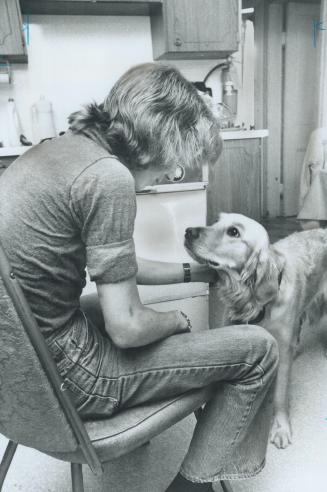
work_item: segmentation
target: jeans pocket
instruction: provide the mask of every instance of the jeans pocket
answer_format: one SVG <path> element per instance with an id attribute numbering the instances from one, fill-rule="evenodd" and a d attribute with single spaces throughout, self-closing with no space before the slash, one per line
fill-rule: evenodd
<path id="1" fill-rule="evenodd" d="M 71 377 L 67 377 L 64 384 L 69 389 L 72 396 L 74 404 L 81 416 L 85 417 L 100 418 L 110 417 L 117 409 L 119 404 L 117 396 L 118 396 L 118 380 L 99 377 L 92 388 L 88 392 L 81 388 Z"/>
<path id="2" fill-rule="evenodd" d="M 80 323 L 75 323 L 70 329 L 59 335 L 52 342 L 49 347 L 55 362 L 59 371 L 60 375 L 64 375 L 76 365 L 86 350 L 89 342 L 88 328 L 87 325 Z"/>
<path id="3" fill-rule="evenodd" d="M 69 370 L 73 367 L 75 363 L 63 349 L 59 342 L 56 339 L 50 346 L 49 348 L 53 359 L 57 367 L 60 376 L 65 376 Z"/>
<path id="4" fill-rule="evenodd" d="M 62 385 L 62 389 L 67 391 L 68 390 L 70 398 L 73 404 L 79 412 L 80 408 L 83 404 L 88 398 L 89 396 L 87 392 L 86 392 L 69 377 L 65 377 Z"/>

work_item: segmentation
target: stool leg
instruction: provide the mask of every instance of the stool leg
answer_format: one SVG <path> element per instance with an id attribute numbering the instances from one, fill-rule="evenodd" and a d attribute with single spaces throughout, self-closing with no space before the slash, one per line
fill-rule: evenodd
<path id="1" fill-rule="evenodd" d="M 220 482 L 223 492 L 233 492 L 232 488 L 228 481 L 222 481 Z"/>
<path id="2" fill-rule="evenodd" d="M 72 492 L 84 492 L 83 477 L 82 464 L 78 463 L 71 463 L 71 467 L 72 487 Z"/>
<path id="3" fill-rule="evenodd" d="M 8 471 L 14 455 L 17 448 L 18 444 L 12 441 L 9 441 L 2 460 L 0 466 L 0 492 L 2 489 L 2 487 Z"/>

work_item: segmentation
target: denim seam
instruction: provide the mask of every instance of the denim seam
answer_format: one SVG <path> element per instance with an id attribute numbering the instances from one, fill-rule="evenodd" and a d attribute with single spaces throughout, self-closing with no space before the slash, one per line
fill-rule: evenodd
<path id="1" fill-rule="evenodd" d="M 96 374 L 90 371 L 84 366 L 79 363 L 79 360 L 75 361 L 71 358 L 69 356 L 65 350 L 59 345 L 57 341 L 54 342 L 57 346 L 62 352 L 67 360 L 73 364 L 72 368 L 69 371 L 70 372 L 73 368 L 78 367 L 82 369 L 90 376 L 99 379 L 99 378 L 107 380 L 112 380 L 114 381 L 118 379 L 116 378 L 108 378 L 101 376 L 96 375 L 100 372 L 99 370 L 99 366 L 97 369 Z M 99 361 L 102 362 L 102 356 Z"/>
<path id="2" fill-rule="evenodd" d="M 253 393 L 252 397 L 248 403 L 245 409 L 242 417 L 236 430 L 235 435 L 230 445 L 228 452 L 229 456 L 231 454 L 234 446 L 239 436 L 245 422 L 249 415 L 259 387 L 261 387 L 261 383 L 260 385 Z M 210 476 L 200 480 L 203 482 L 208 482 L 212 481 Z M 182 465 L 181 470 L 183 470 L 183 466 Z M 197 481 L 199 481 L 198 478 Z"/>
<path id="3" fill-rule="evenodd" d="M 102 342 L 101 344 L 101 340 L 100 338 L 99 347 L 100 355 L 98 365 L 96 370 L 96 374 L 94 376 L 94 383 L 91 389 L 89 390 L 93 390 L 96 386 L 101 370 L 104 358 L 104 346 Z M 118 403 L 118 399 L 116 398 L 111 397 L 111 399 L 116 401 L 116 406 Z"/>
<path id="4" fill-rule="evenodd" d="M 75 367 L 78 364 L 72 359 L 71 359 L 60 345 L 56 339 L 53 344 L 62 352 L 59 354 L 64 356 L 64 359 L 63 359 L 58 362 L 57 361 L 57 366 L 62 368 L 62 370 L 67 371 L 66 375 L 70 373 Z"/>
<path id="5" fill-rule="evenodd" d="M 95 375 L 89 371 L 83 366 L 80 365 L 78 361 L 74 361 L 60 345 L 55 339 L 54 343 L 60 350 L 61 351 L 61 355 L 64 355 L 65 359 L 56 364 L 59 366 L 63 365 L 63 367 L 66 371 L 68 369 L 66 376 L 71 373 L 71 371 L 77 367 L 81 368 L 82 369 L 90 376 L 95 377 Z"/>
<path id="6" fill-rule="evenodd" d="M 68 377 L 64 379 L 67 381 L 71 383 L 79 389 L 82 393 L 88 397 L 95 397 L 100 398 L 106 400 L 111 400 L 115 402 L 119 401 L 115 398 L 111 396 L 106 396 L 100 395 L 96 393 L 90 393 L 86 391 Z M 73 391 L 75 390 L 71 389 L 72 392 L 75 392 Z"/>
<path id="7" fill-rule="evenodd" d="M 115 382 L 113 381 L 118 381 L 119 378 L 115 377 L 116 378 L 111 378 L 103 376 L 99 376 L 98 375 L 97 380 L 101 381 L 99 380 L 106 381 L 110 381 Z"/>
<path id="8" fill-rule="evenodd" d="M 179 396 L 165 404 L 165 405 L 161 407 L 157 410 L 146 417 L 143 418 L 136 423 L 126 429 L 126 428 L 122 431 L 117 432 L 116 434 L 112 434 L 108 436 L 102 436 L 102 437 L 98 439 L 92 440 L 93 443 L 98 441 L 103 441 L 104 439 L 111 438 L 118 435 L 123 434 L 130 430 L 135 428 L 141 424 L 142 424 L 151 418 L 155 415 L 159 413 L 164 409 L 162 408 L 167 408 L 173 404 L 181 398 L 181 394 Z"/>
<path id="9" fill-rule="evenodd" d="M 243 425 L 248 417 L 252 408 L 254 400 L 255 400 L 258 390 L 262 387 L 263 382 L 261 376 L 260 380 L 260 384 L 255 390 L 252 397 L 249 401 L 247 406 L 245 410 L 238 429 L 237 428 L 236 434 L 231 444 L 231 448 L 233 447 L 236 441 L 239 436 L 242 429 Z M 259 366 L 262 371 L 262 369 L 258 364 L 258 368 Z"/>
<path id="10" fill-rule="evenodd" d="M 263 385 L 263 381 L 262 377 L 264 373 L 263 369 L 262 368 L 258 363 L 257 365 L 258 369 L 260 370 L 262 375 L 260 379 L 260 384 L 256 388 L 253 394 L 252 399 L 250 399 L 246 408 L 244 412 L 244 414 L 240 422 L 239 428 L 237 429 L 236 434 L 231 444 L 231 449 L 234 446 L 239 436 L 242 429 L 243 425 L 248 417 L 252 408 L 254 400 L 255 400 L 257 393 L 259 389 Z"/>
<path id="11" fill-rule="evenodd" d="M 234 437 L 230 445 L 228 452 L 231 454 L 233 448 L 239 436 L 245 422 L 249 415 L 251 410 L 258 391 L 263 385 L 263 379 L 264 371 L 260 364 L 256 364 L 261 373 L 260 383 L 257 387 L 253 393 L 252 397 L 248 403 L 245 410 L 241 420 L 237 429 Z M 181 471 L 182 475 L 189 480 L 203 483 L 206 482 L 210 482 L 214 481 L 219 480 L 219 478 L 213 479 L 212 476 L 201 479 L 193 477 L 184 472 L 183 466 L 182 464 Z M 222 479 L 232 479 L 233 475 L 227 475 L 220 478 Z M 242 478 L 247 478 L 245 473 Z M 213 475 L 213 477 L 218 477 L 218 473 L 217 475 Z M 254 474 L 259 473 L 260 469 L 259 471 Z M 252 474 L 247 476 L 253 476 Z"/>
<path id="12" fill-rule="evenodd" d="M 90 338 L 90 334 L 89 330 L 90 330 L 89 324 L 86 316 L 83 310 L 81 308 L 79 309 L 83 316 L 85 321 L 86 327 L 86 340 L 83 347 L 81 355 L 82 356 L 86 350 L 87 349 Z"/>
<path id="13" fill-rule="evenodd" d="M 84 371 L 89 375 L 94 378 L 94 382 L 91 387 L 89 391 L 91 391 L 94 389 L 99 378 L 99 375 L 103 359 L 103 352 L 99 358 L 99 362 L 95 374 L 89 371 L 77 361 L 77 362 L 73 361 L 66 352 L 62 349 L 61 349 L 65 356 L 69 361 L 73 362 L 74 365 L 70 368 L 67 374 L 65 375 L 64 380 L 65 381 L 67 380 L 74 384 L 79 388 L 81 392 L 88 396 L 95 396 L 103 398 L 109 398 L 113 400 L 114 401 L 118 402 L 118 399 L 117 399 L 113 397 L 106 397 L 98 395 L 95 393 L 91 393 L 87 392 L 78 386 L 75 381 L 70 380 L 68 376 L 72 371 L 74 369 L 77 367 L 81 368 Z"/>
<path id="14" fill-rule="evenodd" d="M 200 478 L 189 475 L 181 468 L 180 472 L 183 477 L 192 482 L 197 483 L 202 483 L 215 482 L 223 480 L 239 480 L 251 478 L 257 475 L 261 472 L 264 467 L 266 463 L 266 459 L 264 459 L 258 467 L 251 472 L 246 472 L 230 474 L 222 473 L 213 475 L 204 479 L 200 479 Z"/>
<path id="15" fill-rule="evenodd" d="M 79 355 L 77 360 L 75 361 L 69 357 L 69 356 L 65 350 L 60 344 L 58 340 L 54 339 L 53 344 L 57 346 L 56 347 L 60 349 L 62 355 L 63 353 L 66 359 L 74 364 L 74 368 L 77 364 L 81 367 L 79 363 L 79 361 L 84 354 L 86 350 L 89 339 L 89 335 L 87 330 L 87 335 L 86 340 L 83 345 L 83 346 L 78 345 L 74 339 L 75 338 L 71 338 L 71 343 L 73 343 L 74 347 L 80 351 Z M 87 321 L 83 312 L 82 313 L 86 321 L 87 323 Z"/>
<path id="16" fill-rule="evenodd" d="M 92 397 L 98 398 L 104 400 L 109 400 L 114 402 L 115 406 L 118 406 L 119 399 L 112 396 L 107 396 L 101 395 L 93 391 L 99 381 L 108 381 L 117 382 L 117 378 L 106 378 L 99 375 L 101 368 L 103 357 L 103 353 L 101 355 L 97 369 L 95 374 L 91 372 L 84 366 L 79 363 L 79 360 L 76 362 L 70 358 L 66 352 L 60 345 L 56 340 L 55 343 L 59 348 L 66 358 L 66 362 L 63 367 L 68 367 L 67 360 L 73 364 L 68 370 L 64 377 L 64 381 L 67 381 L 76 386 L 87 398 Z M 94 378 L 94 381 L 90 389 L 86 391 L 78 385 L 75 381 L 71 380 L 69 376 L 75 368 L 79 368 L 86 372 L 91 378 Z"/>
<path id="17" fill-rule="evenodd" d="M 187 371 L 191 369 L 201 369 L 201 370 L 225 367 L 232 367 L 236 366 L 245 365 L 249 367 L 253 367 L 253 365 L 246 362 L 238 362 L 240 363 L 229 364 L 231 363 L 221 364 L 216 364 L 201 366 L 190 366 L 192 365 L 184 366 L 171 366 L 156 368 L 147 369 L 128 373 L 118 376 L 118 380 L 119 379 L 136 375 L 141 375 L 149 373 L 155 373 L 153 372 L 161 373 L 166 371 L 185 370 Z"/>

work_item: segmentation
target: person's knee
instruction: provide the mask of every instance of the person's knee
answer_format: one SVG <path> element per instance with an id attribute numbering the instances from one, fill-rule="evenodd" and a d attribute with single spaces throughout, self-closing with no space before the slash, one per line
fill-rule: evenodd
<path id="1" fill-rule="evenodd" d="M 273 371 L 277 369 L 279 358 L 279 353 L 278 344 L 276 340 L 267 330 L 262 327 L 255 325 L 243 325 L 242 328 L 246 334 L 246 338 L 250 344 L 251 348 L 257 362 L 265 371 L 269 368 L 269 370 Z"/>
<path id="2" fill-rule="evenodd" d="M 279 349 L 278 344 L 276 340 L 268 331 L 261 327 L 257 326 L 252 326 L 253 330 L 255 338 L 256 338 L 257 354 L 260 360 L 259 364 L 265 373 L 269 371 L 272 375 L 277 370 L 279 359 Z"/>

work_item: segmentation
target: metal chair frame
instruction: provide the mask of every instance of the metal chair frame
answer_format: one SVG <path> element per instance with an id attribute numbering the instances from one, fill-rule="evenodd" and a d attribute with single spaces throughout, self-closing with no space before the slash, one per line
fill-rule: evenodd
<path id="1" fill-rule="evenodd" d="M 29 306 L 19 283 L 10 265 L 0 241 L 0 276 L 11 299 L 23 326 L 40 361 L 41 365 L 54 392 L 65 414 L 67 420 L 73 431 L 79 446 L 83 453 L 86 462 L 97 477 L 103 473 L 103 466 L 98 457 L 88 434 L 83 423 L 69 397 L 62 389 L 62 380 L 58 373 L 56 365 L 51 356 L 46 343 Z M 0 492 L 18 445 L 19 444 L 10 440 L 9 441 L 0 465 Z M 81 463 L 71 463 L 72 492 L 84 492 L 82 465 Z M 232 488 L 226 480 L 220 482 L 224 492 L 232 492 Z"/>

